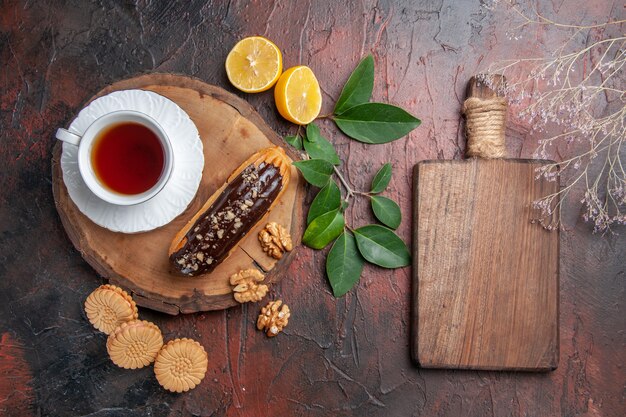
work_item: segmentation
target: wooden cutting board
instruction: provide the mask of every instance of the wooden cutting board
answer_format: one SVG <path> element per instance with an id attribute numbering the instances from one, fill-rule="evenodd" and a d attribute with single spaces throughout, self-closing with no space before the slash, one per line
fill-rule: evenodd
<path id="1" fill-rule="evenodd" d="M 171 314 L 188 313 L 226 308 L 239 304 L 234 300 L 229 282 L 230 275 L 246 268 L 258 268 L 266 274 L 265 282 L 270 284 L 279 280 L 293 257 L 295 250 L 287 254 L 278 262 L 263 252 L 257 239 L 258 233 L 268 221 L 276 221 L 290 230 L 295 248 L 299 244 L 302 231 L 304 183 L 296 168 L 292 168 L 290 183 L 277 204 L 240 242 L 236 250 L 210 274 L 194 277 L 182 277 L 169 273 L 168 248 L 175 235 L 239 165 L 255 152 L 266 147 L 284 144 L 281 138 L 267 126 L 258 113 L 245 101 L 222 89 L 189 77 L 169 74 L 149 74 L 115 83 L 105 88 L 88 101 L 118 90 L 143 89 L 158 93 L 177 103 L 190 117 L 197 126 L 204 149 L 205 167 L 197 194 L 185 211 L 170 223 L 158 229 L 144 233 L 134 234 L 116 233 L 96 225 L 80 212 L 69 196 L 63 181 L 60 165 L 61 143 L 55 145 L 52 167 L 55 202 L 62 222 L 72 242 L 89 264 L 103 277 L 129 291 L 138 305 Z M 292 160 L 299 157 L 290 149 L 285 149 Z"/>
<path id="2" fill-rule="evenodd" d="M 543 371 L 557 368 L 559 351 L 558 324 L 559 233 L 530 222 L 534 214 L 531 202 L 558 190 L 558 183 L 536 178 L 535 169 L 546 161 L 505 159 L 472 159 L 467 160 L 422 161 L 414 169 L 414 195 L 412 351 L 414 361 L 423 367 L 434 368 Z M 471 89 L 476 94 L 492 94 L 480 89 Z"/>

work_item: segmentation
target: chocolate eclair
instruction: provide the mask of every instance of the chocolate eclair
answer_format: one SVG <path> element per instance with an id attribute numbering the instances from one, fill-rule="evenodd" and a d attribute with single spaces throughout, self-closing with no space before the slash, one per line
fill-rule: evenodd
<path id="1" fill-rule="evenodd" d="M 174 270 L 183 275 L 195 276 L 212 272 L 236 247 L 239 241 L 253 228 L 274 205 L 287 187 L 290 176 L 291 164 L 284 150 L 279 147 L 270 147 L 255 153 L 230 175 L 226 183 L 213 194 L 202 207 L 174 238 L 169 248 L 169 259 Z"/>

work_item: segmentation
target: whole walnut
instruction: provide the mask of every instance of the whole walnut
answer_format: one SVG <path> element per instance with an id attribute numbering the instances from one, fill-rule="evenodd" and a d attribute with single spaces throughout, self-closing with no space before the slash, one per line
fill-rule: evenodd
<path id="1" fill-rule="evenodd" d="M 235 300 L 240 303 L 260 301 L 268 292 L 268 286 L 264 284 L 258 284 L 264 280 L 264 275 L 258 269 L 250 268 L 232 275 L 230 278 L 230 284 L 234 286 L 233 291 Z"/>
<path id="2" fill-rule="evenodd" d="M 290 309 L 286 304 L 282 305 L 282 300 L 277 300 L 269 303 L 264 307 L 262 309 L 257 321 L 257 328 L 265 332 L 268 337 L 274 337 L 287 326 L 290 315 Z"/>
<path id="3" fill-rule="evenodd" d="M 281 225 L 275 222 L 271 222 L 266 225 L 264 229 L 259 232 L 259 240 L 264 251 L 270 256 L 276 259 L 281 259 L 284 252 L 292 251 L 293 247 L 292 240 L 287 230 Z"/>

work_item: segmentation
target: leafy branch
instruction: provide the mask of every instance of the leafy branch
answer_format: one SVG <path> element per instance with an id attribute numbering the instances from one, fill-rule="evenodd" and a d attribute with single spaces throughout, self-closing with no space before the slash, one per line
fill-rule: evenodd
<path id="1" fill-rule="evenodd" d="M 298 150 L 303 150 L 309 158 L 294 163 L 308 183 L 320 189 L 311 204 L 307 217 L 307 226 L 302 239 L 303 244 L 319 251 L 332 243 L 326 262 L 326 272 L 335 296 L 343 296 L 359 281 L 365 261 L 385 268 L 396 268 L 410 265 L 410 255 L 405 243 L 393 232 L 401 223 L 401 211 L 397 203 L 391 199 L 380 195 L 388 186 L 392 175 L 391 163 L 384 164 L 374 177 L 369 192 L 353 190 L 339 170 L 341 161 L 332 143 L 322 135 L 318 126 L 312 123 L 306 126 L 306 132 L 285 137 L 285 141 Z M 353 72 L 346 83 L 331 115 L 324 116 L 334 121 L 338 128 L 350 138 L 369 144 L 384 144 L 403 137 L 420 124 L 420 120 L 398 107 L 383 103 L 369 103 L 374 85 L 374 58 L 370 55 L 363 59 Z M 347 225 L 344 214 L 352 199 L 357 196 L 368 198 L 375 217 L 382 225 L 370 224 L 355 229 Z"/>

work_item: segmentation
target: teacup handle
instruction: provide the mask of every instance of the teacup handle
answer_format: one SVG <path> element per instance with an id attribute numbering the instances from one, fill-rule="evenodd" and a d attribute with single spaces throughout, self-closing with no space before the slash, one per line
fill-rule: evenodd
<path id="1" fill-rule="evenodd" d="M 56 138 L 62 141 L 73 145 L 78 146 L 82 137 L 62 128 L 58 128 L 56 132 Z"/>

